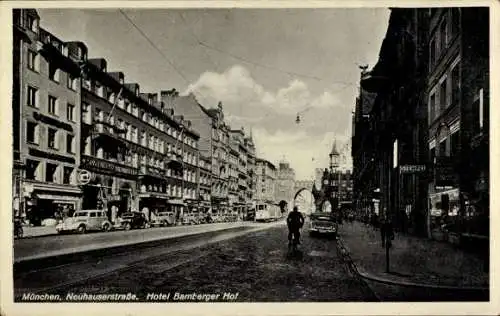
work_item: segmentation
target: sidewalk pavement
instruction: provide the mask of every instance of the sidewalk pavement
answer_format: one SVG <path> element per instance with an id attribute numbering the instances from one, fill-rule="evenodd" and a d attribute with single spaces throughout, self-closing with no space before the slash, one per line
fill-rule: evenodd
<path id="1" fill-rule="evenodd" d="M 57 235 L 50 238 L 28 238 L 16 239 L 14 242 L 14 258 L 15 262 L 25 261 L 78 253 L 137 244 L 147 242 L 152 242 L 181 237 L 231 229 L 235 229 L 247 227 L 251 229 L 265 228 L 281 224 L 281 222 L 262 224 L 250 222 L 229 222 L 225 223 L 216 223 L 196 225 L 190 225 L 123 231 L 125 230 L 98 233 L 63 235 Z"/>
<path id="2" fill-rule="evenodd" d="M 23 227 L 23 238 L 33 237 L 37 237 L 55 235 L 57 234 L 56 227 L 54 226 L 34 226 L 36 227 L 26 225 L 24 226 Z"/>
<path id="3" fill-rule="evenodd" d="M 56 228 L 56 226 L 35 226 L 23 225 L 23 238 L 43 237 L 44 236 L 58 235 Z M 214 223 L 210 224 L 188 225 L 177 225 L 173 226 L 173 227 L 184 226 L 189 226 L 210 225 L 216 224 L 218 223 Z M 242 223 L 244 221 L 237 221 Z M 252 222 L 247 222 L 250 223 L 254 223 Z"/>
<path id="4" fill-rule="evenodd" d="M 339 230 L 340 234 L 340 240 L 361 276 L 376 281 L 392 284 L 431 287 L 469 288 L 489 288 L 489 274 L 483 270 L 485 262 L 476 255 L 464 252 L 449 244 L 402 234 L 396 234 L 390 250 L 390 272 L 386 273 L 386 259 L 385 249 L 381 244 L 380 232 L 371 226 L 366 226 L 358 221 L 350 223 L 344 223 Z"/>

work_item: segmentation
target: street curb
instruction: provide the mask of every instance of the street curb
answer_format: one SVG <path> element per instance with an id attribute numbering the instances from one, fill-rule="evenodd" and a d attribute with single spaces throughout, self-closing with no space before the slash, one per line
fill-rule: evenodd
<path id="1" fill-rule="evenodd" d="M 339 236 L 338 242 L 341 248 L 342 255 L 347 259 L 354 268 L 354 270 L 361 278 L 372 281 L 389 285 L 393 285 L 397 286 L 419 288 L 431 289 L 442 290 L 457 291 L 472 292 L 482 292 L 489 293 L 489 287 L 461 287 L 441 285 L 428 284 L 391 280 L 375 276 L 365 271 L 361 271 L 356 265 L 350 256 L 349 252 L 345 246 L 341 238 Z"/>
<path id="2" fill-rule="evenodd" d="M 127 243 L 127 244 L 80 251 L 51 256 L 32 258 L 16 261 L 13 264 L 13 269 L 15 274 L 29 271 L 41 269 L 48 267 L 86 260 L 90 258 L 99 257 L 105 255 L 107 256 L 115 254 L 122 253 L 138 248 L 145 248 L 143 247 L 153 248 L 166 242 L 179 243 L 194 238 L 198 238 L 204 235 L 208 236 L 217 234 L 222 232 L 226 232 L 247 230 L 251 231 L 257 228 L 247 225 L 242 225 L 242 226 L 222 228 L 215 230 L 202 232 L 198 232 L 177 236 L 167 236 L 164 238 L 146 241 L 140 241 L 133 243 Z"/>
<path id="3" fill-rule="evenodd" d="M 347 264 L 349 269 L 356 279 L 360 282 L 364 284 L 369 290 L 371 295 L 373 295 L 378 302 L 382 302 L 382 300 L 378 294 L 377 296 L 377 294 L 359 273 L 357 268 L 353 261 L 350 257 L 348 252 L 345 247 L 341 239 L 337 233 L 337 239 L 336 237 L 337 245 L 337 250 L 339 257 L 341 257 L 343 262 Z"/>

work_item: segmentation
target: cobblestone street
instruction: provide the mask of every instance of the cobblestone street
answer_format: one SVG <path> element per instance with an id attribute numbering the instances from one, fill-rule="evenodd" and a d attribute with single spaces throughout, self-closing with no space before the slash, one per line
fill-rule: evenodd
<path id="1" fill-rule="evenodd" d="M 137 294 L 140 300 L 144 300 L 149 293 L 181 293 L 185 294 L 196 293 L 229 293 L 238 294 L 234 301 L 373 301 L 375 298 L 366 286 L 351 275 L 337 254 L 336 241 L 331 238 L 312 238 L 307 235 L 303 235 L 301 248 L 303 253 L 293 257 L 288 255 L 286 226 L 280 226 L 252 233 L 214 244 L 188 251 L 182 251 L 151 262 L 145 263 L 130 270 L 114 273 L 60 293 L 74 292 L 97 293 L 121 293 L 130 291 Z"/>

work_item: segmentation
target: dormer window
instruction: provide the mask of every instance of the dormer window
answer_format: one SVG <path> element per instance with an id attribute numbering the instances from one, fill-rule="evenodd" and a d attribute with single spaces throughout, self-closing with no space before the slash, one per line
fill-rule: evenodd
<path id="1" fill-rule="evenodd" d="M 119 81 L 120 85 L 123 85 L 124 83 L 124 78 L 120 78 Z"/>
<path id="2" fill-rule="evenodd" d="M 139 88 L 136 87 L 135 91 L 135 95 L 138 96 L 139 94 Z"/>

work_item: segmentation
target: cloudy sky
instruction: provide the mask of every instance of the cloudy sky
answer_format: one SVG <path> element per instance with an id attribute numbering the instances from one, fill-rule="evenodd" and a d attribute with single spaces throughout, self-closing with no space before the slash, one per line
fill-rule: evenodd
<path id="1" fill-rule="evenodd" d="M 221 100 L 228 121 L 232 128 L 244 127 L 246 131 L 252 131 L 259 155 L 275 163 L 284 158 L 295 167 L 298 179 L 311 179 L 315 168 L 325 168 L 328 163 L 328 154 L 335 138 L 340 145 L 348 144 L 351 133 L 352 112 L 357 94 L 360 70 L 357 65 L 366 64 L 372 66 L 377 61 L 379 49 L 387 27 L 389 10 L 384 8 L 338 9 L 146 9 L 103 10 L 47 9 L 39 10 L 42 26 L 65 41 L 78 40 L 87 43 L 90 57 L 105 57 L 108 62 L 108 70 L 125 72 L 126 82 L 139 82 L 144 93 L 174 88 L 184 93 L 194 93 L 204 107 L 213 107 Z M 300 124 L 294 123 L 298 111 L 302 115 Z M 350 166 L 349 156 L 344 165 Z"/>

